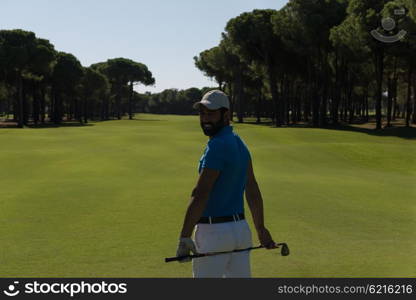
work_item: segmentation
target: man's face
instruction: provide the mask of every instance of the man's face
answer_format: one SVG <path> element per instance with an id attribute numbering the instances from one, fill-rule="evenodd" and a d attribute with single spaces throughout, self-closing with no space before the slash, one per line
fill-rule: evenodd
<path id="1" fill-rule="evenodd" d="M 202 104 L 200 107 L 200 124 L 203 131 L 205 135 L 212 137 L 213 136 L 220 130 L 225 126 L 225 122 L 224 117 L 227 113 L 222 113 L 221 109 L 215 110 L 210 110 L 204 106 Z"/>

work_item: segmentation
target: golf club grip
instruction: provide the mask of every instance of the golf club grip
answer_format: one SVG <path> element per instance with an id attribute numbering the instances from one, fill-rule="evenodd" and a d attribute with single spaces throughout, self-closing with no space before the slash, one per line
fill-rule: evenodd
<path id="1" fill-rule="evenodd" d="M 186 256 L 174 257 L 165 258 L 165 262 L 179 261 L 186 258 L 192 258 L 190 259 L 194 258 L 201 257 L 205 256 L 205 254 L 198 254 L 194 255 L 190 255 Z"/>
<path id="2" fill-rule="evenodd" d="M 178 261 L 181 259 L 178 257 L 168 257 L 170 258 L 165 258 L 165 262 L 168 263 L 166 262 Z"/>

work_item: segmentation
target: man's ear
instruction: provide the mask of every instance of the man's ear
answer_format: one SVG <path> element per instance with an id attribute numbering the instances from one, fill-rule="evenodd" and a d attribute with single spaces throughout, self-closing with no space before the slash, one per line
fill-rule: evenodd
<path id="1" fill-rule="evenodd" d="M 224 113 L 224 121 L 226 121 L 230 122 L 230 110 L 226 110 Z"/>

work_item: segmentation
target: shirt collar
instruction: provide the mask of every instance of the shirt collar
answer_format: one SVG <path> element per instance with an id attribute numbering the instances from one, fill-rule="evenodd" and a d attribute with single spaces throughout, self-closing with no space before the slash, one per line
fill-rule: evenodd
<path id="1" fill-rule="evenodd" d="M 215 136 L 218 136 L 230 133 L 233 131 L 233 127 L 230 125 L 226 125 L 228 126 L 224 126 Z"/>

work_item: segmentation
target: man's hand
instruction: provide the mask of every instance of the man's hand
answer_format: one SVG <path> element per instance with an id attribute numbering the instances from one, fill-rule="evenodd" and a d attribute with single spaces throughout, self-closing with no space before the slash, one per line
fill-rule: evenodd
<path id="1" fill-rule="evenodd" d="M 269 231 L 264 227 L 261 228 L 257 230 L 259 240 L 261 245 L 267 249 L 273 249 L 278 248 L 278 247 L 273 240 Z"/>
<path id="2" fill-rule="evenodd" d="M 192 239 L 188 237 L 181 237 L 179 241 L 179 242 L 176 254 L 177 257 L 190 255 L 191 250 L 194 254 L 197 254 L 196 248 L 194 243 Z M 191 261 L 191 258 L 186 258 L 178 261 L 182 263 L 184 262 L 188 262 Z"/>

